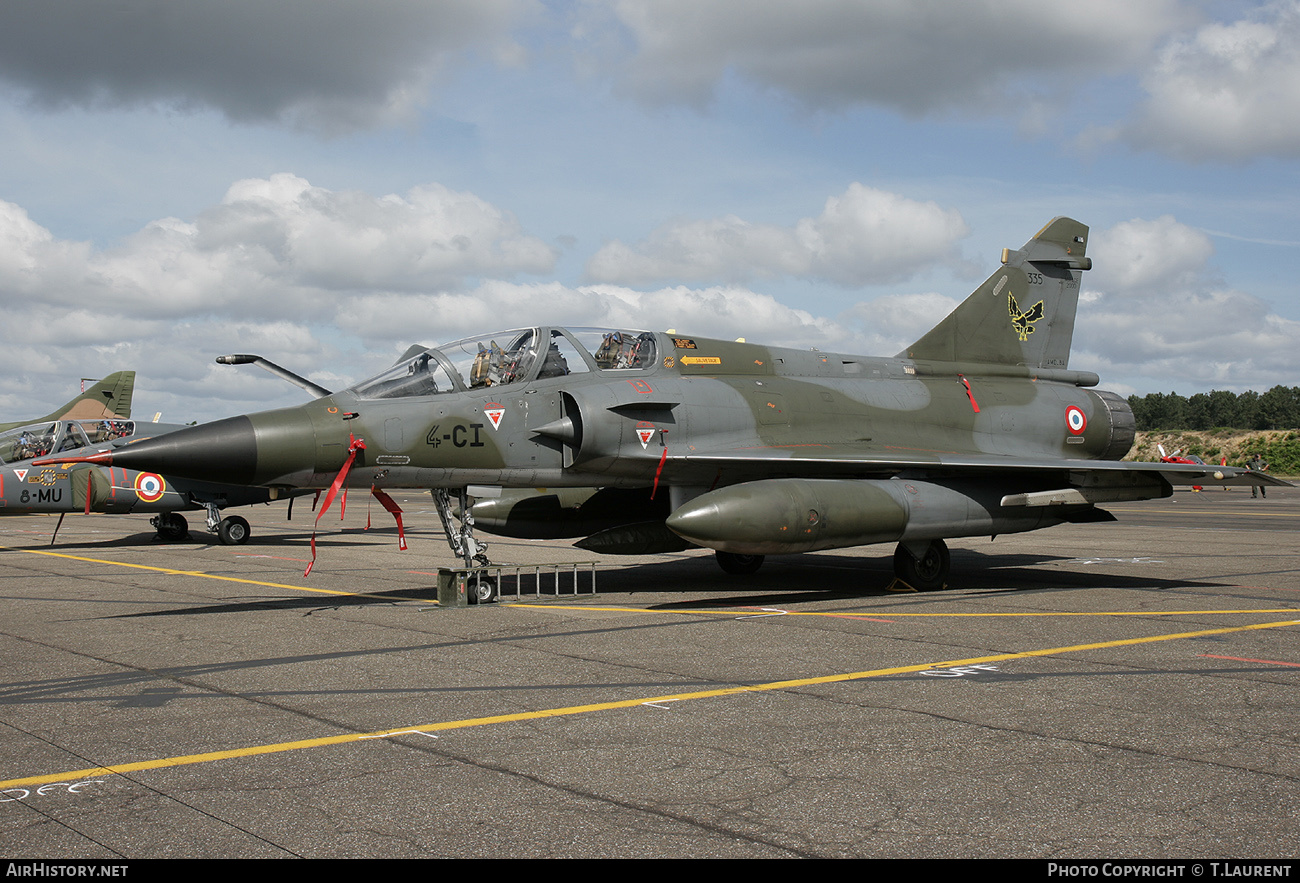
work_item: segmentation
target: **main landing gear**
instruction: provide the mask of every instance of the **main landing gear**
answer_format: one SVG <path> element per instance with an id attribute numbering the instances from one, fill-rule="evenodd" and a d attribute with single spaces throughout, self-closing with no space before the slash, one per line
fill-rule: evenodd
<path id="1" fill-rule="evenodd" d="M 918 591 L 929 591 L 943 588 L 950 569 L 950 552 L 942 539 L 935 539 L 918 547 L 913 545 L 900 543 L 894 554 L 894 569 L 897 580 Z"/>
<path id="2" fill-rule="evenodd" d="M 150 523 L 156 529 L 158 538 L 166 542 L 178 542 L 187 539 L 189 535 L 188 524 L 184 517 L 174 512 L 166 512 L 151 518 Z"/>
<path id="3" fill-rule="evenodd" d="M 894 585 L 901 583 L 917 591 L 929 591 L 944 588 L 950 569 L 950 553 L 943 539 L 935 539 L 926 542 L 916 543 L 900 543 L 896 548 L 893 559 L 894 571 L 896 579 Z M 716 550 L 715 555 L 718 564 L 725 573 L 736 575 L 748 575 L 756 572 L 763 564 L 764 556 L 739 554 Z"/>
<path id="4" fill-rule="evenodd" d="M 451 498 L 452 490 L 434 487 L 431 492 L 446 538 L 453 553 L 462 560 L 466 569 L 491 566 L 486 553 L 487 545 L 478 541 L 474 534 L 474 521 L 466 488 L 455 489 L 458 499 L 457 516 L 454 512 Z M 497 599 L 498 591 L 496 583 L 479 569 L 468 575 L 469 582 L 468 586 L 470 603 L 489 603 Z"/>
<path id="5" fill-rule="evenodd" d="M 732 575 L 748 575 L 756 572 L 764 562 L 764 555 L 750 555 L 731 553 L 723 551 L 715 551 L 715 557 L 718 564 L 723 571 Z"/>
<path id="6" fill-rule="evenodd" d="M 222 544 L 229 545 L 241 545 L 247 543 L 251 533 L 250 525 L 247 520 L 239 516 L 232 516 L 222 519 L 216 504 L 208 503 L 204 505 L 207 512 L 206 527 L 215 533 Z M 188 523 L 184 517 L 174 512 L 164 512 L 152 518 L 149 523 L 156 529 L 158 539 L 167 542 L 178 542 L 186 540 L 189 536 Z"/>

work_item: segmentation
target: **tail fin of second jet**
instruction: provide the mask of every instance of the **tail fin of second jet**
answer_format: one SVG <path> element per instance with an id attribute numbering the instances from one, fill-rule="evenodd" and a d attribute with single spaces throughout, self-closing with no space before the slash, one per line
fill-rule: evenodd
<path id="1" fill-rule="evenodd" d="M 83 393 L 44 417 L 24 422 L 42 422 L 66 419 L 130 419 L 133 391 L 136 371 L 119 371 L 104 378 Z"/>
<path id="2" fill-rule="evenodd" d="M 1091 268 L 1091 260 L 1085 256 L 1089 227 L 1067 217 L 1055 217 L 1020 250 L 1003 249 L 1002 266 L 940 323 L 902 353 L 900 357 L 923 360 L 1021 365 L 1033 368 L 1065 369 L 1068 365 L 1082 272 Z"/>

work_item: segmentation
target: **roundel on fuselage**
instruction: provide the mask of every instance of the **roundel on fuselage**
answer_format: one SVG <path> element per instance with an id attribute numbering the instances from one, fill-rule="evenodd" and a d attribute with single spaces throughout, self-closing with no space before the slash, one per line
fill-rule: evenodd
<path id="1" fill-rule="evenodd" d="M 1087 423 L 1087 419 L 1082 409 L 1076 406 L 1069 406 L 1066 410 L 1066 421 L 1068 431 L 1073 435 L 1082 435 L 1086 429 Z"/>

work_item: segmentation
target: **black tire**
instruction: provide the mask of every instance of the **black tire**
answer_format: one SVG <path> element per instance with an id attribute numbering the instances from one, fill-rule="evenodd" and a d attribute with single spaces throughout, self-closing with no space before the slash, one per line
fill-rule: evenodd
<path id="1" fill-rule="evenodd" d="M 901 544 L 896 549 L 894 556 L 894 569 L 896 577 L 919 591 L 929 591 L 943 588 L 950 570 L 950 555 L 947 547 L 942 539 L 932 540 L 919 560 Z"/>
<path id="2" fill-rule="evenodd" d="M 732 575 L 748 575 L 756 572 L 764 562 L 764 555 L 748 555 L 732 553 L 721 551 L 716 551 L 715 556 L 718 564 L 723 571 Z"/>
<path id="3" fill-rule="evenodd" d="M 158 538 L 168 542 L 178 542 L 187 539 L 189 535 L 188 524 L 184 517 L 176 513 L 163 513 L 154 520 Z"/>
<path id="4" fill-rule="evenodd" d="M 219 522 L 217 531 L 220 542 L 226 545 L 241 545 L 247 543 L 251 533 L 249 523 L 240 516 L 231 516 Z"/>
<path id="5" fill-rule="evenodd" d="M 475 579 L 471 577 L 467 585 L 467 595 L 471 604 L 485 604 L 495 602 L 499 596 L 496 582 L 488 578 Z"/>

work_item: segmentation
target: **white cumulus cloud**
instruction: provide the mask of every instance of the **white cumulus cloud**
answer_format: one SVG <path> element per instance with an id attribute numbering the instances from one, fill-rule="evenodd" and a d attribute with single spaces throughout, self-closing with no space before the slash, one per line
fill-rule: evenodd
<path id="1" fill-rule="evenodd" d="M 902 352 L 950 314 L 958 305 L 961 299 L 932 292 L 928 293 L 888 295 L 858 304 L 843 313 L 841 318 L 848 327 L 856 330 L 856 335 L 863 345 L 861 349 L 864 354 L 890 356 Z"/>
<path id="2" fill-rule="evenodd" d="M 434 343 L 499 328 L 544 324 L 660 330 L 676 329 L 679 333 L 726 339 L 743 337 L 760 343 L 834 346 L 850 339 L 836 322 L 782 304 L 770 296 L 737 286 L 694 288 L 679 286 L 642 291 L 616 285 L 566 286 L 559 283 L 519 283 L 490 280 L 471 290 L 415 295 L 374 294 L 353 299 L 339 311 L 338 322 L 370 345 L 399 352 L 412 342 Z"/>
<path id="3" fill-rule="evenodd" d="M 357 330 L 345 313 L 356 298 L 388 291 L 398 301 L 414 292 L 461 289 L 469 279 L 490 279 L 550 271 L 556 256 L 550 246 L 523 232 L 513 216 L 472 194 L 456 192 L 435 184 L 383 196 L 321 188 L 291 174 L 235 182 L 220 202 L 189 220 L 164 217 L 107 249 L 57 238 L 16 204 L 0 201 L 0 300 L 6 304 L 7 320 L 0 332 L 0 369 L 27 398 L 58 402 L 68 379 L 133 368 L 140 372 L 141 403 L 151 394 L 177 418 L 260 409 L 268 404 L 239 398 L 249 390 L 266 391 L 273 402 L 293 401 L 302 395 L 263 380 L 235 380 L 230 369 L 212 365 L 213 356 L 228 352 L 258 351 L 304 375 L 316 370 L 334 378 L 355 373 L 338 353 L 339 342 L 356 341 Z M 404 305 L 395 339 L 411 341 L 410 305 Z M 502 312 L 483 314 L 481 327 L 500 327 Z"/>
<path id="4" fill-rule="evenodd" d="M 604 246 L 588 262 L 585 275 L 592 280 L 629 284 L 668 280 L 739 282 L 755 278 L 805 276 L 850 286 L 903 279 L 936 262 L 956 262 L 955 242 L 970 232 L 959 212 L 854 183 L 841 195 L 828 198 L 820 216 L 801 219 L 789 227 L 748 222 L 737 217 L 671 222 L 655 230 L 645 241 L 630 246 L 617 240 Z"/>
<path id="5" fill-rule="evenodd" d="M 1103 377 L 1121 375 L 1145 391 L 1200 388 L 1266 389 L 1294 377 L 1294 343 L 1300 333 L 1300 323 L 1280 316 L 1260 298 L 1221 283 L 1209 262 L 1213 249 L 1207 236 L 1167 216 L 1151 221 L 1135 219 L 1093 234 L 1091 252 L 1098 270 L 1084 276 L 1085 289 L 1075 336 L 1076 367 L 1098 371 Z"/>
<path id="6" fill-rule="evenodd" d="M 1085 277 L 1090 288 L 1122 290 L 1140 298 L 1158 295 L 1193 284 L 1203 271 L 1214 250 L 1209 237 L 1201 231 L 1189 227 L 1166 215 L 1152 221 L 1137 219 L 1117 224 L 1092 236 L 1091 251 L 1095 269 Z"/>
<path id="7" fill-rule="evenodd" d="M 1149 97 L 1125 133 L 1134 143 L 1189 161 L 1223 160 L 1238 161 L 1264 155 L 1292 158 L 1300 156 L 1300 1 L 1286 0 L 1264 5 L 1246 17 L 1230 23 L 1210 23 L 1165 45 L 1142 81 Z"/>

